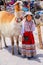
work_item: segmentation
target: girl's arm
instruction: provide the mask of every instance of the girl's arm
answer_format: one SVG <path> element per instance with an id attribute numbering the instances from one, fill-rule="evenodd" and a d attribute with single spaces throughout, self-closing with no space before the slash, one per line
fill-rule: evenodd
<path id="1" fill-rule="evenodd" d="M 32 22 L 32 31 L 35 31 L 35 24 L 36 23 Z"/>

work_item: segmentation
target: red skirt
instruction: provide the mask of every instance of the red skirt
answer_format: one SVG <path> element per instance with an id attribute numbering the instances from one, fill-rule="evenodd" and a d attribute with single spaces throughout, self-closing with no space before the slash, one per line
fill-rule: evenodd
<path id="1" fill-rule="evenodd" d="M 33 33 L 31 32 L 26 31 L 23 35 L 22 44 L 34 44 L 35 43 Z"/>

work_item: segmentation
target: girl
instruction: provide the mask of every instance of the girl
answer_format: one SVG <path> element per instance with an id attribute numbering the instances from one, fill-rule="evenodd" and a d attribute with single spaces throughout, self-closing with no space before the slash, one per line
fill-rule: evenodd
<path id="1" fill-rule="evenodd" d="M 22 56 L 24 57 L 31 58 L 35 56 L 36 54 L 35 43 L 33 33 L 34 28 L 35 30 L 35 26 L 32 20 L 32 13 L 30 12 L 26 12 L 25 17 L 25 21 L 23 22 L 21 34 L 22 34 Z"/>

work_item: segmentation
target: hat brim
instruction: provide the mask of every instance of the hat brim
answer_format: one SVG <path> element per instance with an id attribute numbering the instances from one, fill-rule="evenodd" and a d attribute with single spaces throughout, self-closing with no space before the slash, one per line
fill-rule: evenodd
<path id="1" fill-rule="evenodd" d="M 26 17 L 28 15 L 34 15 L 30 12 L 28 12 L 23 16 Z"/>

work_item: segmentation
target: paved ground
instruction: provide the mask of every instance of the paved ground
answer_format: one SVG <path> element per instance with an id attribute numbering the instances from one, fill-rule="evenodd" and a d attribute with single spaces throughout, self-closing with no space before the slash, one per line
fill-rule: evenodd
<path id="1" fill-rule="evenodd" d="M 16 55 L 12 56 L 10 52 L 9 54 L 9 51 L 5 49 L 1 50 L 0 51 L 0 65 L 37 65 L 35 64 L 39 65 L 43 65 L 43 50 L 39 50 L 38 48 L 37 52 L 37 56 L 36 59 L 34 59 L 28 60 L 27 58 L 23 58 L 20 56 Z"/>
<path id="2" fill-rule="evenodd" d="M 4 46 L 3 38 L 2 40 L 3 44 L 2 45 L 3 49 L 1 50 L 0 51 L 0 65 L 37 65 L 35 64 L 39 65 L 43 65 L 43 50 L 37 48 L 36 51 L 37 52 L 36 57 L 37 58 L 29 60 L 26 58 L 22 58 L 21 56 L 17 55 L 17 50 L 15 45 L 15 53 L 14 57 L 11 53 L 11 42 L 9 38 L 6 38 L 6 42 L 9 47 L 6 49 Z M 36 30 L 37 31 L 36 29 L 34 33 L 35 38 L 36 46 L 38 45 L 38 38 Z M 43 33 L 42 36 L 43 38 Z M 41 27 L 41 29 L 42 29 L 42 28 Z M 43 31 L 42 30 L 42 32 L 43 32 Z M 10 42 L 9 43 L 9 41 L 10 41 Z M 21 44 L 20 45 L 21 47 Z"/>

